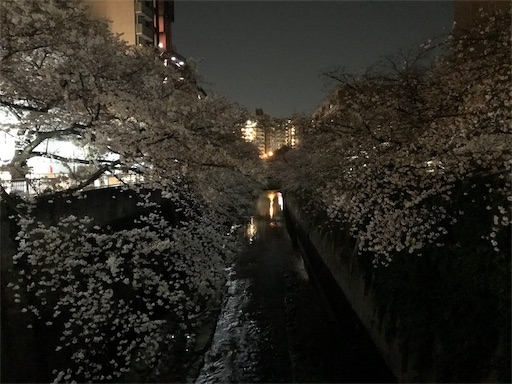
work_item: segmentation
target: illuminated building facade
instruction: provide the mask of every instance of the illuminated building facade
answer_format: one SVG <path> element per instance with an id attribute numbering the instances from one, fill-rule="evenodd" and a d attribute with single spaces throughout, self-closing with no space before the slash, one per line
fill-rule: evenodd
<path id="1" fill-rule="evenodd" d="M 186 59 L 178 53 L 172 43 L 172 26 L 175 16 L 174 0 L 84 0 L 93 16 L 109 20 L 111 32 L 119 34 L 121 39 L 132 45 L 154 46 L 165 65 L 173 65 L 182 73 L 180 89 L 186 90 L 201 99 L 206 96 L 205 91 L 197 85 L 187 66 Z"/>
<path id="2" fill-rule="evenodd" d="M 291 148 L 294 148 L 299 146 L 300 145 L 300 141 L 299 126 L 296 124 L 291 120 L 287 120 L 285 124 L 284 137 L 286 147 L 287 146 Z"/>
<path id="3" fill-rule="evenodd" d="M 299 146 L 299 130 L 297 125 L 293 121 L 288 119 L 284 120 L 270 119 L 268 115 L 258 114 L 262 117 L 259 119 L 247 120 L 241 129 L 241 133 L 244 140 L 252 143 L 257 146 L 260 153 L 260 157 L 264 158 L 271 157 L 275 151 L 285 146 L 292 148 Z"/>
<path id="4" fill-rule="evenodd" d="M 266 129 L 265 125 L 261 121 L 255 120 L 247 120 L 245 124 L 241 129 L 242 138 L 247 142 L 253 143 L 258 149 L 261 155 L 266 154 L 268 145 L 266 138 Z"/>
<path id="5" fill-rule="evenodd" d="M 110 20 L 111 31 L 117 33 L 121 34 L 121 38 L 131 45 L 148 45 L 157 47 L 167 52 L 172 52 L 172 24 L 174 21 L 174 0 L 84 0 L 89 7 L 92 15 Z"/>

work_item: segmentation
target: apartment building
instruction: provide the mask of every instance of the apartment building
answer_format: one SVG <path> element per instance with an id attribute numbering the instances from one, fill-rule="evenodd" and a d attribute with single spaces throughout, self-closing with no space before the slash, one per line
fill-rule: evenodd
<path id="1" fill-rule="evenodd" d="M 89 7 L 92 14 L 97 17 L 105 18 L 111 21 L 111 28 L 112 32 L 121 34 L 121 38 L 131 45 L 149 45 L 157 47 L 166 52 L 172 52 L 172 24 L 174 21 L 174 0 L 84 0 Z"/>
<path id="2" fill-rule="evenodd" d="M 264 114 L 261 110 L 257 110 L 256 119 L 251 120 L 247 120 L 245 124 L 241 128 L 242 137 L 245 141 L 253 143 L 258 149 L 260 153 L 260 157 L 264 158 L 271 157 L 274 152 L 286 146 L 292 148 L 299 147 L 299 127 L 295 122 L 289 119 L 276 119 Z"/>
<path id="3" fill-rule="evenodd" d="M 188 70 L 186 59 L 176 51 L 172 43 L 172 26 L 175 15 L 174 0 L 83 0 L 88 5 L 92 15 L 99 18 L 104 18 L 110 21 L 111 32 L 121 34 L 121 39 L 132 45 L 144 45 L 156 47 L 164 65 L 171 65 L 177 68 L 182 75 L 178 88 L 195 95 L 200 99 L 206 97 L 206 92 L 197 84 L 193 73 Z"/>

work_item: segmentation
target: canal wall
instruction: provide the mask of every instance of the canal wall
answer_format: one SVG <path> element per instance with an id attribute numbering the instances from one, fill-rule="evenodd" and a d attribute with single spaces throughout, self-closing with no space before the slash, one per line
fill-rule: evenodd
<path id="1" fill-rule="evenodd" d="M 472 252 L 470 248 L 480 246 L 472 243 L 476 238 L 475 234 L 463 232 L 477 225 L 471 222 L 460 228 L 452 228 L 454 237 L 463 239 L 471 243 L 447 247 L 446 251 L 413 259 L 409 257 L 384 270 L 374 271 L 367 266 L 372 264 L 357 252 L 357 244 L 348 231 L 340 225 L 330 227 L 326 215 L 319 212 L 312 214 L 303 209 L 297 199 L 285 195 L 285 213 L 290 234 L 295 243 L 303 250 L 311 270 L 315 273 L 335 313 L 340 300 L 347 300 L 377 347 L 385 361 L 399 382 L 510 382 L 510 258 L 503 260 L 480 249 Z M 481 216 L 475 215 L 475 221 L 482 220 Z"/>
<path id="2" fill-rule="evenodd" d="M 306 262 L 322 288 L 336 316 L 340 300 L 347 300 L 380 352 L 386 363 L 399 382 L 412 382 L 417 381 L 417 374 L 408 371 L 403 362 L 404 358 L 400 352 L 399 344 L 395 339 L 389 340 L 386 336 L 384 331 L 387 327 L 388 320 L 379 315 L 372 290 L 366 287 L 364 275 L 359 266 L 355 241 L 347 231 L 335 231 L 326 227 L 324 218 L 318 215 L 313 217 L 302 210 L 296 200 L 286 195 L 285 205 L 288 227 L 294 242 L 300 247 L 306 258 Z"/>

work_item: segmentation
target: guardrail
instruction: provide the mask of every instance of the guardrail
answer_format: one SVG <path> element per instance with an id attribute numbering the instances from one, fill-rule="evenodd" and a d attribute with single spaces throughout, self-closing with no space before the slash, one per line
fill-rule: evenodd
<path id="1" fill-rule="evenodd" d="M 63 175 L 61 176 L 28 178 L 18 179 L 0 179 L 0 183 L 7 193 L 12 193 L 24 196 L 33 196 L 48 191 L 58 191 L 67 189 L 77 185 L 76 181 Z M 105 176 L 96 180 L 84 189 L 93 189 L 104 188 L 122 185 L 123 183 L 130 184 L 144 182 L 143 177 L 139 175 L 129 174 L 121 174 L 123 175 Z"/>

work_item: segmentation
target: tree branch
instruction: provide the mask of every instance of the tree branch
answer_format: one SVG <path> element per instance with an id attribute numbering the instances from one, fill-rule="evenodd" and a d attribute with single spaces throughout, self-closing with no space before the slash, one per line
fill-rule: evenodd
<path id="1" fill-rule="evenodd" d="M 86 187 L 91 184 L 100 177 L 112 167 L 121 164 L 121 162 L 120 161 L 116 161 L 111 164 L 107 166 L 104 166 L 99 169 L 95 172 L 87 179 L 79 184 L 78 186 L 69 188 L 68 191 L 72 192 L 80 190 Z"/>
<path id="2" fill-rule="evenodd" d="M 0 99 L 0 104 L 13 110 L 26 110 L 34 112 L 47 113 L 51 108 L 51 106 L 37 106 L 22 104 L 18 104 L 11 101 L 8 101 L 3 98 Z"/>
<path id="3" fill-rule="evenodd" d="M 76 163 L 90 165 L 94 164 L 99 162 L 106 165 L 108 164 L 112 165 L 117 161 L 107 160 L 97 160 L 99 159 L 92 160 L 72 158 L 70 158 L 46 152 L 41 152 L 33 151 L 35 152 L 31 152 L 32 157 L 38 156 L 53 159 L 67 163 Z"/>

